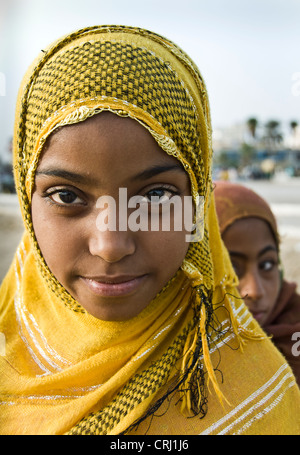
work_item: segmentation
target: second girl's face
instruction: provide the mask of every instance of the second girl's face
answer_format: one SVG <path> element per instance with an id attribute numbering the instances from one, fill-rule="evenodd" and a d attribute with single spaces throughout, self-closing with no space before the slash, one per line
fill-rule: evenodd
<path id="1" fill-rule="evenodd" d="M 63 127 L 50 137 L 38 165 L 32 199 L 32 217 L 35 234 L 43 256 L 48 266 L 57 279 L 78 302 L 92 315 L 102 320 L 124 320 L 134 317 L 142 311 L 179 269 L 188 249 L 185 230 L 150 230 L 111 229 L 100 231 L 96 224 L 100 211 L 96 201 L 102 196 L 108 196 L 114 199 L 118 209 L 119 189 L 126 188 L 128 199 L 137 195 L 144 196 L 150 210 L 153 196 L 169 198 L 174 195 L 182 197 L 190 195 L 190 180 L 179 161 L 163 152 L 151 135 L 145 128 L 133 119 L 119 117 L 107 111 L 78 124 Z"/>
<path id="2" fill-rule="evenodd" d="M 239 290 L 251 312 L 261 325 L 264 325 L 274 308 L 280 289 L 279 257 L 277 247 L 273 235 L 269 226 L 264 220 L 256 218 L 245 218 L 236 221 L 226 229 L 222 236 L 224 242 L 229 252 L 233 266 L 239 279 Z"/>

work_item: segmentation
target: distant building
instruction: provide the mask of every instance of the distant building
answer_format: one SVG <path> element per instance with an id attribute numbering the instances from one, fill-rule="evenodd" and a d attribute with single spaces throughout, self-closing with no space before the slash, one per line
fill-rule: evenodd
<path id="1" fill-rule="evenodd" d="M 296 150 L 300 151 L 300 126 L 297 126 L 293 131 L 288 134 L 285 141 L 286 147 L 292 150 Z"/>
<path id="2" fill-rule="evenodd" d="M 230 126 L 221 128 L 217 128 L 213 129 L 213 133 L 212 138 L 214 152 L 217 154 L 223 151 L 228 151 L 239 150 L 242 143 L 247 141 L 247 136 L 249 136 L 246 125 L 244 124 L 237 124 Z"/>

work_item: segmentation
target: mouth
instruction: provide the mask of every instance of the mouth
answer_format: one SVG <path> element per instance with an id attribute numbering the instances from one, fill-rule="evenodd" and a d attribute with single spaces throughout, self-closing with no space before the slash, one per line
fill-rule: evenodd
<path id="1" fill-rule="evenodd" d="M 265 313 L 263 312 L 252 312 L 254 318 L 259 322 L 264 318 Z"/>
<path id="2" fill-rule="evenodd" d="M 104 297 L 115 297 L 126 296 L 131 294 L 135 292 L 143 283 L 147 275 L 143 275 L 139 276 L 111 276 L 89 277 L 80 277 L 85 283 L 92 293 Z"/>

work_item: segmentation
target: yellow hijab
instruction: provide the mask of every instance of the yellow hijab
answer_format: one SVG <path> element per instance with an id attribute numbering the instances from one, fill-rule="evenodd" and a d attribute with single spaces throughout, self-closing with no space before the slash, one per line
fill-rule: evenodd
<path id="1" fill-rule="evenodd" d="M 61 39 L 42 52 L 25 76 L 18 96 L 14 140 L 14 166 L 16 186 L 26 230 L 0 292 L 0 330 L 4 344 L 0 358 L 0 434 L 118 434 L 128 431 L 159 407 L 168 398 L 176 392 L 182 416 L 205 415 L 207 411 L 207 387 L 211 382 L 220 402 L 227 403 L 214 371 L 219 365 L 212 362 L 210 352 L 225 336 L 228 330 L 233 331 L 236 342 L 235 348 L 240 347 L 244 338 L 265 339 L 252 318 L 244 326 L 237 316 L 239 306 L 243 314 L 247 311 L 235 291 L 236 278 L 221 240 L 211 190 L 211 131 L 209 106 L 204 82 L 197 68 L 187 55 L 173 43 L 158 35 L 141 29 L 119 26 L 96 26 L 77 31 Z M 33 230 L 30 205 L 37 163 L 47 137 L 57 128 L 84 120 L 107 109 L 120 116 L 128 116 L 140 122 L 153 136 L 164 151 L 180 160 L 190 177 L 192 194 L 196 205 L 200 195 L 204 197 L 204 234 L 201 241 L 191 243 L 181 269 L 152 302 L 135 318 L 122 322 L 106 322 L 93 317 L 69 294 L 50 271 L 42 256 Z M 229 321 L 227 328 L 222 322 Z"/>

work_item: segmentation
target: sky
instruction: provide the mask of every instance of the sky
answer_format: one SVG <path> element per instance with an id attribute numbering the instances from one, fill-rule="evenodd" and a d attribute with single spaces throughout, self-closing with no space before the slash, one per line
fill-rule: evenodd
<path id="1" fill-rule="evenodd" d="M 13 130 L 15 105 L 19 85 L 27 68 L 42 49 L 58 38 L 79 28 L 99 24 L 118 24 L 142 27 L 161 34 L 172 40 L 188 53 L 199 68 L 206 83 L 210 100 L 213 129 L 246 122 L 248 118 L 255 117 L 262 123 L 275 119 L 287 126 L 293 119 L 300 123 L 300 25 L 300 0 L 104 0 L 0 0 L 0 156 L 5 157 Z"/>

